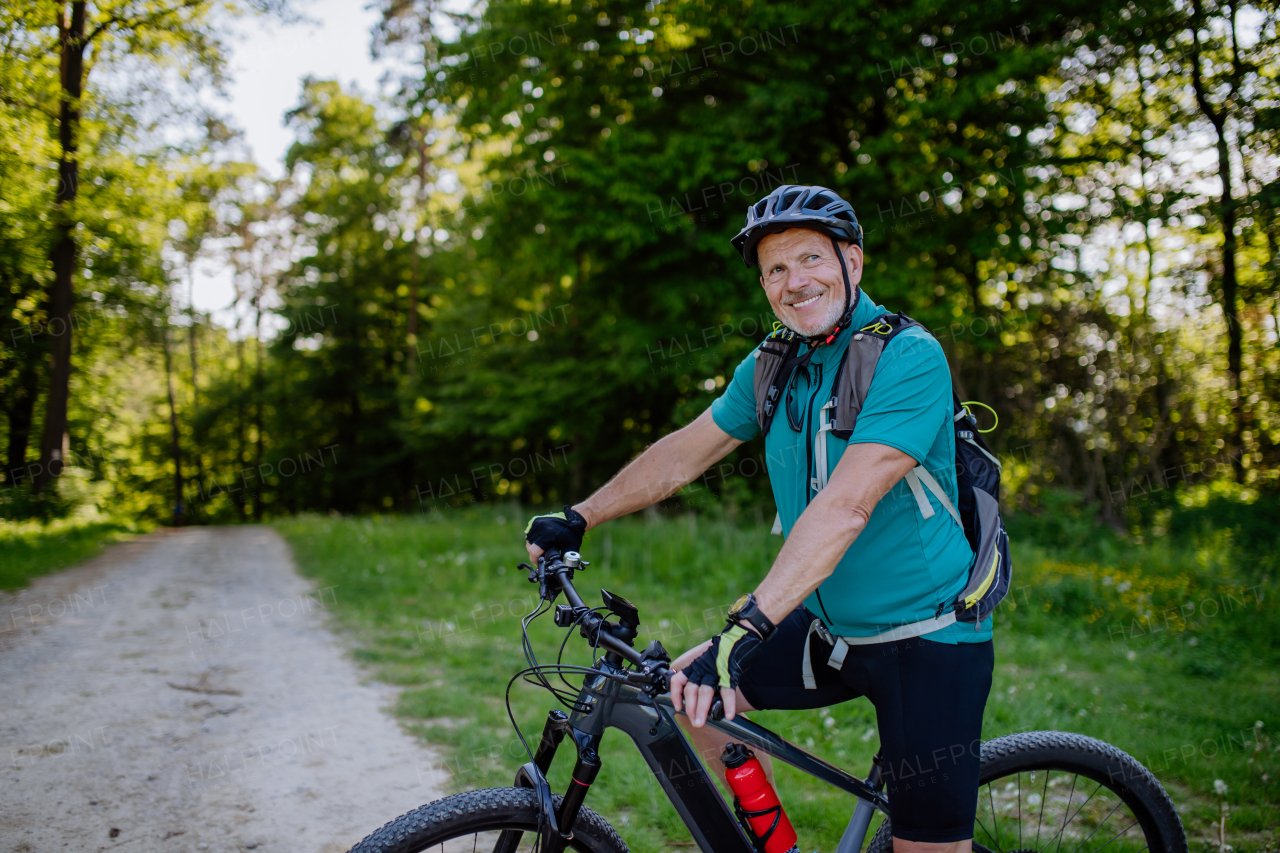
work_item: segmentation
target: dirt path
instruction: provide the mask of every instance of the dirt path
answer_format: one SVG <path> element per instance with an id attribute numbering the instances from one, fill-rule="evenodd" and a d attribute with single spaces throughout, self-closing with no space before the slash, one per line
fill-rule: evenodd
<path id="1" fill-rule="evenodd" d="M 230 527 L 159 533 L 117 546 L 85 566 L 38 580 L 19 594 L 0 597 L 0 853 L 111 850 L 206 853 L 247 849 L 263 853 L 339 853 L 382 823 L 439 795 L 433 754 L 402 732 L 384 709 L 394 701 L 393 689 L 366 682 L 323 622 L 340 589 L 317 589 L 297 575 L 284 541 L 268 527 Z"/>

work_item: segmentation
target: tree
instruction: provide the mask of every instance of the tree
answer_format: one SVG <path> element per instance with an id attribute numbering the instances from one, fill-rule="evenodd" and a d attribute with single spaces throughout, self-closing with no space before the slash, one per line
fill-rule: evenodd
<path id="1" fill-rule="evenodd" d="M 48 287 L 48 323 L 61 325 L 67 332 L 52 336 L 40 463 L 34 482 L 37 491 L 48 485 L 61 469 L 68 440 L 67 425 L 71 370 L 74 288 L 80 245 L 78 230 L 84 219 L 83 205 L 79 205 L 85 110 L 106 107 L 85 91 L 91 70 L 98 69 L 94 78 L 111 74 L 111 68 L 138 61 L 176 70 L 179 78 L 196 86 L 221 83 L 224 51 L 210 0 L 156 0 L 144 3 L 116 0 L 89 3 L 84 0 L 22 0 L 5 23 L 13 29 L 10 42 L 22 45 L 21 64 L 39 76 L 57 68 L 57 93 L 37 90 L 46 96 L 27 105 L 50 115 L 56 130 L 58 176 L 50 208 L 53 231 L 49 254 L 52 269 Z M 248 0 L 232 10 L 277 10 L 277 0 Z"/>
<path id="2" fill-rule="evenodd" d="M 867 230 L 868 290 L 879 301 L 912 314 L 940 332 L 994 327 L 1011 299 L 1060 287 L 1056 271 L 1038 265 L 1058 226 L 1025 204 L 1038 185 L 1040 146 L 1033 133 L 1050 119 L 1049 99 L 1039 84 L 1066 57 L 1100 42 L 1108 28 L 1084 22 L 1108 16 L 1094 7 L 861 3 L 712 8 L 694 3 L 598 2 L 569 14 L 535 4 L 495 1 L 461 24 L 458 42 L 439 45 L 420 84 L 415 109 L 457 116 L 458 152 L 481 160 L 481 181 L 447 227 L 459 253 L 474 251 L 478 263 L 457 283 L 462 291 L 438 325 L 505 330 L 478 339 L 486 358 L 439 371 L 433 398 L 446 401 L 428 419 L 433 440 L 465 434 L 481 458 L 509 453 L 516 435 L 539 451 L 567 443 L 575 463 L 531 481 L 533 497 L 552 497 L 552 485 L 577 492 L 707 405 L 771 321 L 755 282 L 728 245 L 747 205 L 783 182 L 829 185 L 851 199 Z M 1001 405 L 1009 370 L 1000 335 L 987 333 L 944 338 L 957 364 L 961 393 Z M 532 336 L 507 334 L 515 317 L 544 324 Z M 553 328 L 548 318 L 563 307 L 566 322 Z"/>

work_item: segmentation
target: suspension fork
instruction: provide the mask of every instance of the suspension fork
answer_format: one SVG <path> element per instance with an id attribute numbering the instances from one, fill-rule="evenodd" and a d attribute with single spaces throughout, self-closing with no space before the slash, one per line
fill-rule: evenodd
<path id="1" fill-rule="evenodd" d="M 573 770 L 568 788 L 564 795 L 556 817 L 556 823 L 560 830 L 559 837 L 552 838 L 546 849 L 548 853 L 561 853 L 569 841 L 573 839 L 573 828 L 589 789 L 600 769 L 601 763 L 595 746 L 590 744 L 581 747 Z M 598 738 L 591 739 L 598 744 Z"/>
<path id="2" fill-rule="evenodd" d="M 558 837 L 553 837 L 545 848 L 546 853 L 562 853 L 568 841 L 573 840 L 573 828 L 588 792 L 601 767 L 598 751 L 601 735 L 582 732 L 566 723 L 564 727 L 572 737 L 577 751 L 577 756 L 569 784 L 556 815 L 556 825 L 559 829 Z"/>
<path id="3" fill-rule="evenodd" d="M 522 788 L 527 787 L 535 790 L 541 811 L 539 822 L 540 834 L 547 847 L 559 838 L 557 814 L 553 811 L 553 803 L 546 775 L 558 749 L 569 727 L 567 714 L 559 710 L 551 710 L 548 715 L 532 764 L 522 766 L 517 773 L 514 781 L 515 787 Z M 515 853 L 519 845 L 523 832 L 518 830 L 503 830 L 494 846 L 492 853 Z"/>
<path id="4" fill-rule="evenodd" d="M 579 731 L 570 725 L 568 717 L 563 711 L 553 710 L 548 715 L 533 763 L 543 778 L 534 783 L 534 787 L 545 783 L 545 777 L 566 734 L 571 735 L 576 748 L 577 756 L 569 785 L 558 808 L 551 817 L 554 830 L 545 836 L 544 853 L 561 853 L 573 836 L 573 828 L 588 791 L 600 769 L 601 763 L 598 754 L 600 736 Z M 518 846 L 522 833 L 510 829 L 502 832 L 494 848 L 494 853 L 514 853 Z M 517 775 L 516 786 L 528 786 L 532 780 L 523 772 Z"/>
<path id="5" fill-rule="evenodd" d="M 568 716 L 565 712 L 558 710 L 553 710 L 549 712 L 539 744 L 534 756 L 534 762 L 545 776 L 554 758 L 556 752 L 569 728 Z"/>

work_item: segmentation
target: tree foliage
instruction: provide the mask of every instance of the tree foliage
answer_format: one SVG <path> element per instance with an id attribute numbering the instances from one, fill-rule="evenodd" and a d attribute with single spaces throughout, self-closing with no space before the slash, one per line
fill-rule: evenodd
<path id="1" fill-rule="evenodd" d="M 213 521 L 308 509 L 420 509 L 513 496 L 536 504 L 580 499 L 647 445 L 702 412 L 773 321 L 756 279 L 729 247 L 746 206 L 783 182 L 828 185 L 852 202 L 867 231 L 867 293 L 927 324 L 946 348 L 959 394 L 994 406 L 1012 499 L 1034 505 L 1046 487 L 1075 487 L 1117 525 L 1160 510 L 1143 492 L 1222 477 L 1247 490 L 1275 490 L 1279 474 L 1278 345 L 1276 9 L 1270 4 L 1169 3 L 842 3 L 718 5 L 694 0 L 558 3 L 493 0 L 472 13 L 444 12 L 431 2 L 387 2 L 374 47 L 418 58 L 419 68 L 385 104 L 328 81 L 308 79 L 288 119 L 296 135 L 283 180 L 269 183 L 241 164 L 137 146 L 140 133 L 85 119 L 93 169 L 81 206 L 94 283 L 121 339 L 147 315 L 182 324 L 191 363 L 173 361 L 179 438 L 196 478 L 184 487 L 190 518 Z M 8 105 L 3 164 L 3 260 L 5 311 L 17 323 L 40 321 L 51 225 L 39 216 L 52 146 L 48 120 Z M 150 379 L 135 389 L 150 405 L 116 447 L 136 460 L 120 492 L 147 494 L 154 513 L 172 470 L 163 390 Z M 217 250 L 234 269 L 240 324 L 227 331 L 167 300 L 194 257 Z M 24 428 L 19 400 L 41 392 L 39 335 L 0 360 L 10 442 Z M 702 484 L 734 505 L 768 501 L 756 446 L 747 445 Z M 155 376 L 158 337 L 139 334 L 142 375 Z M 206 121 L 202 145 L 213 149 L 229 132 Z M 86 417 L 103 423 L 101 397 L 88 397 Z M 47 67 L 24 85 L 54 91 Z M 103 374 L 101 395 L 119 392 L 122 378 Z"/>

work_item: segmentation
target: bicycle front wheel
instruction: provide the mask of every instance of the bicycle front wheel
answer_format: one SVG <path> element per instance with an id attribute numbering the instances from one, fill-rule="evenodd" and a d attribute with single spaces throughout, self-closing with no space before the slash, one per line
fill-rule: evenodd
<path id="1" fill-rule="evenodd" d="M 526 853 L 533 850 L 537 841 L 538 804 L 534 790 L 527 788 L 495 788 L 461 793 L 421 806 L 381 827 L 352 848 L 350 853 L 421 853 L 438 850 L 442 853 Z M 577 818 L 569 848 L 580 853 L 628 853 L 627 846 L 612 827 L 589 808 L 583 807 Z M 561 796 L 553 795 L 558 809 Z"/>
<path id="2" fill-rule="evenodd" d="M 1109 853 L 1186 853 L 1188 846 L 1180 818 L 1165 789 L 1145 767 L 1122 750 L 1091 737 L 1061 732 L 1045 731 L 1010 735 L 983 743 L 973 848 L 980 853 L 1026 853 L 1063 850 L 1091 853 L 1105 849 Z M 866 853 L 892 853 L 892 826 L 887 818 L 874 836 Z"/>

